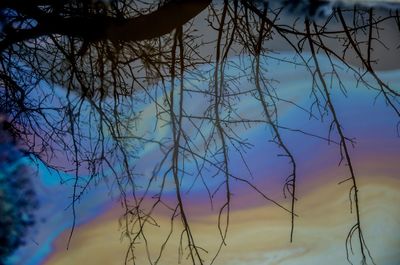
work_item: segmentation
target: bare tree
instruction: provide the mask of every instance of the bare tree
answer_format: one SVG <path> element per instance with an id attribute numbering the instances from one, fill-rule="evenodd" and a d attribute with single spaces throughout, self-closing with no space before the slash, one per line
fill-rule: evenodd
<path id="1" fill-rule="evenodd" d="M 339 154 L 339 160 L 347 165 L 350 175 L 346 181 L 353 183 L 348 195 L 356 218 L 346 238 L 346 249 L 349 263 L 353 237 L 358 239 L 362 264 L 374 263 L 363 235 L 356 170 L 351 158 L 352 138 L 348 137 L 331 96 L 332 84 L 326 78 L 335 79 L 344 94 L 346 89 L 335 61 L 339 61 L 353 73 L 357 82 L 377 91 L 378 96 L 383 97 L 397 119 L 400 115 L 399 91 L 383 81 L 374 68 L 378 63 L 373 51 L 386 44 L 379 37 L 381 26 L 389 23 L 400 30 L 398 10 L 377 10 L 360 6 L 353 8 L 310 2 L 305 6 L 268 4 L 267 2 L 241 0 L 214 2 L 207 0 L 173 0 L 147 4 L 137 1 L 36 1 L 5 0 L 0 3 L 1 32 L 0 37 L 0 106 L 27 152 L 55 169 L 74 173 L 72 198 L 73 222 L 70 237 L 71 241 L 75 225 L 75 207 L 89 186 L 104 178 L 111 178 L 118 188 L 125 213 L 121 218 L 122 234 L 131 242 L 124 262 L 135 264 L 135 244 L 141 240 L 150 249 L 144 228 L 156 224 L 153 214 L 159 208 L 169 209 L 171 218 L 171 229 L 156 258 L 148 254 L 149 264 L 157 264 L 173 232 L 173 224 L 179 216 L 183 228 L 180 239 L 179 257 L 188 256 L 193 264 L 213 263 L 227 240 L 231 210 L 231 182 L 240 182 L 287 213 L 291 221 L 289 239 L 295 241 L 297 160 L 293 151 L 297 147 L 287 144 L 281 131 L 303 134 L 336 144 Z M 272 130 L 272 141 L 277 145 L 288 162 L 289 169 L 283 178 L 283 193 L 291 199 L 289 209 L 270 197 L 246 177 L 236 175 L 231 169 L 231 159 L 233 152 L 240 155 L 244 167 L 252 174 L 246 160 L 246 150 L 251 149 L 252 145 L 237 132 L 238 128 L 247 129 L 250 124 L 265 124 Z M 292 101 L 280 97 L 271 84 L 271 79 L 261 62 L 274 51 L 267 45 L 275 39 L 297 55 L 299 65 L 306 68 L 310 75 L 310 92 L 314 102 L 307 110 Z M 200 181 L 208 194 L 211 205 L 215 203 L 215 194 L 224 193 L 224 202 L 219 206 L 217 227 L 222 241 L 210 260 L 205 257 L 207 252 L 197 240 L 192 230 L 182 189 L 182 181 Z M 316 135 L 302 128 L 288 128 L 280 124 L 278 103 L 283 101 L 312 116 L 330 119 L 331 123 L 326 136 Z M 142 124 L 140 106 L 152 103 L 155 107 L 156 127 L 160 124 L 169 128 L 171 137 L 159 139 L 148 133 L 138 133 Z M 151 174 L 145 178 L 134 168 L 141 149 L 150 144 L 158 146 L 163 156 L 155 165 Z M 238 68 L 251 82 L 254 87 L 247 91 L 235 85 L 238 78 L 226 75 L 226 67 L 234 67 L 230 59 L 232 55 L 252 58 L 251 71 Z M 245 118 L 237 108 L 238 102 L 247 98 L 255 99 L 264 115 L 255 119 Z M 198 30 L 192 20 L 206 13 L 210 41 Z M 164 199 L 165 186 L 168 179 L 173 179 L 176 201 L 172 204 Z M 187 106 L 190 97 L 203 98 L 205 105 L 204 109 L 193 112 Z M 205 88 L 187 85 L 187 79 L 207 80 L 209 75 L 209 86 Z M 321 54 L 330 60 L 330 71 L 325 73 L 318 62 Z M 218 177 L 219 183 L 216 189 L 210 189 L 206 179 Z M 287 13 L 307 9 L 304 15 L 294 16 Z M 143 205 L 146 198 L 154 199 L 150 207 Z M 151 191 L 156 184 L 159 188 L 154 195 Z M 59 156 L 69 164 L 59 164 Z M 195 171 L 189 172 L 189 165 L 193 165 Z M 212 66 L 205 72 L 203 66 Z"/>

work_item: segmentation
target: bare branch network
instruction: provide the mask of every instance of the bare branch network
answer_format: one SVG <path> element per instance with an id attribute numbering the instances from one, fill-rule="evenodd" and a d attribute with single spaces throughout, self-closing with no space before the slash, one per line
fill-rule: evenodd
<path id="1" fill-rule="evenodd" d="M 358 264 L 375 264 L 363 235 L 356 169 L 352 161 L 351 150 L 355 143 L 347 133 L 331 96 L 338 87 L 344 95 L 349 88 L 340 78 L 343 73 L 351 73 L 358 84 L 375 91 L 377 96 L 385 101 L 398 121 L 400 114 L 400 91 L 381 78 L 375 69 L 381 65 L 375 52 L 391 44 L 380 38 L 384 27 L 389 27 L 398 33 L 400 29 L 399 11 L 358 6 L 352 7 L 308 3 L 306 15 L 293 15 L 293 10 L 304 10 L 296 5 L 243 0 L 213 2 L 205 0 L 171 0 L 147 4 L 140 1 L 98 1 L 2 0 L 0 4 L 0 111 L 4 113 L 25 150 L 48 166 L 71 174 L 73 222 L 70 241 L 74 230 L 77 204 L 89 187 L 108 179 L 119 191 L 125 214 L 120 218 L 124 237 L 129 243 L 124 263 L 136 264 L 135 245 L 140 242 L 151 248 L 146 239 L 146 227 L 158 224 L 152 214 L 160 209 L 169 211 L 171 220 L 170 232 L 156 256 L 148 255 L 148 264 L 158 264 L 172 233 L 180 233 L 179 259 L 188 258 L 192 264 L 212 264 L 226 243 L 232 207 L 233 183 L 241 183 L 286 212 L 291 221 L 289 240 L 295 240 L 296 210 L 296 190 L 298 171 L 295 146 L 289 144 L 285 138 L 286 133 L 298 133 L 330 143 L 337 149 L 339 160 L 348 168 L 349 196 L 354 220 L 345 243 L 348 262 L 353 262 L 353 254 L 359 257 Z M 264 137 L 276 145 L 282 158 L 287 160 L 288 167 L 282 178 L 282 188 L 290 203 L 290 208 L 271 197 L 253 183 L 251 177 L 236 174 L 232 169 L 232 159 L 239 157 L 243 166 L 252 172 L 246 160 L 246 152 L 255 147 L 238 132 L 247 130 L 258 123 L 269 128 Z M 186 195 L 196 182 L 209 196 L 210 203 L 218 213 L 219 249 L 205 250 L 192 231 L 190 217 L 187 213 Z M 265 62 L 271 58 L 306 69 L 310 82 L 308 92 L 313 102 L 307 107 L 281 96 Z M 302 128 L 288 127 L 280 123 L 279 116 L 282 101 L 314 119 L 330 121 L 326 135 L 317 135 Z M 145 148 L 157 148 L 161 158 L 154 162 L 152 172 L 140 172 L 138 163 Z M 276 42 L 296 55 L 291 62 L 275 56 Z M 252 102 L 259 113 L 250 116 L 237 106 L 243 101 Z M 166 183 L 173 183 L 174 200 L 166 199 Z M 145 120 L 144 109 L 152 105 L 152 121 Z M 173 231 L 176 221 L 182 225 L 182 231 Z M 321 8 L 328 8 L 328 13 L 321 17 Z M 251 86 L 241 87 L 242 80 L 246 80 Z M 160 130 L 167 130 L 161 138 Z M 219 183 L 211 188 L 210 182 Z M 357 250 L 352 246 L 356 240 Z"/>

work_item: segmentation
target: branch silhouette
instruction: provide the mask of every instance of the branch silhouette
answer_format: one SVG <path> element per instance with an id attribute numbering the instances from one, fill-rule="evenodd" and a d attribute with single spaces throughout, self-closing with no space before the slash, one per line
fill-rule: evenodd
<path id="1" fill-rule="evenodd" d="M 350 177 L 344 181 L 352 183 L 349 193 L 350 205 L 356 216 L 345 242 L 347 258 L 351 264 L 353 251 L 352 240 L 357 237 L 362 264 L 375 264 L 363 235 L 357 171 L 351 155 L 355 142 L 345 133 L 343 121 L 331 96 L 334 91 L 327 78 L 337 81 L 339 93 L 346 95 L 348 89 L 342 79 L 343 67 L 354 76 L 356 82 L 376 92 L 391 108 L 396 119 L 400 116 L 400 91 L 380 77 L 377 49 L 385 49 L 389 41 L 379 37 L 383 27 L 389 24 L 400 31 L 398 10 L 384 10 L 356 5 L 352 7 L 307 1 L 306 6 L 286 5 L 246 0 L 225 1 L 195 0 L 169 0 L 151 4 L 128 0 L 97 3 L 91 1 L 5 0 L 0 2 L 0 107 L 21 144 L 30 155 L 44 162 L 47 166 L 70 174 L 72 224 L 67 246 L 73 245 L 73 235 L 76 224 L 76 207 L 90 187 L 99 181 L 111 180 L 117 191 L 124 212 L 120 219 L 121 237 L 129 242 L 124 263 L 137 264 L 136 244 L 143 242 L 149 264 L 161 264 L 166 247 L 175 233 L 179 233 L 178 262 L 186 260 L 192 264 L 213 264 L 228 243 L 235 183 L 241 183 L 288 215 L 291 221 L 289 241 L 295 241 L 296 205 L 299 170 L 295 146 L 286 139 L 288 134 L 300 134 L 338 147 L 338 159 L 346 164 Z M 286 158 L 290 169 L 282 178 L 282 190 L 286 201 L 278 200 L 252 182 L 253 173 L 246 152 L 256 147 L 240 133 L 256 125 L 265 124 L 270 130 L 264 137 L 279 148 L 278 156 Z M 297 60 L 276 59 L 281 62 L 305 69 L 309 72 L 311 105 L 306 107 L 281 95 L 274 87 L 274 81 L 263 61 L 274 56 L 281 46 L 295 54 Z M 204 249 L 192 226 L 188 196 L 195 185 L 201 186 L 217 215 L 216 227 L 220 240 L 216 249 Z M 282 125 L 279 106 L 282 102 L 318 121 L 331 120 L 325 136 L 304 129 Z M 168 211 L 170 224 L 169 230 L 159 250 L 154 256 L 146 231 L 148 227 L 159 226 L 155 213 L 161 209 Z M 154 163 L 151 173 L 138 171 L 138 162 L 146 146 L 156 146 L 160 159 Z M 154 129 L 145 129 L 143 106 L 154 106 Z M 247 100 L 260 107 L 260 116 L 244 114 L 238 106 Z M 235 157 L 248 172 L 248 176 L 232 169 Z M 168 183 L 173 183 L 174 198 L 172 202 L 166 198 Z M 157 137 L 159 128 L 168 128 L 167 136 Z M 247 79 L 251 88 L 242 88 L 240 82 Z M 329 65 L 322 65 L 321 56 L 328 59 Z M 318 17 L 327 7 L 330 14 Z M 193 111 L 191 107 L 198 103 L 202 106 Z M 229 69 L 237 69 L 237 74 L 231 75 Z M 182 227 L 181 231 L 173 225 L 178 222 Z M 292 12 L 297 10 L 307 10 L 300 14 Z M 197 85 L 198 81 L 205 83 L 205 87 Z"/>

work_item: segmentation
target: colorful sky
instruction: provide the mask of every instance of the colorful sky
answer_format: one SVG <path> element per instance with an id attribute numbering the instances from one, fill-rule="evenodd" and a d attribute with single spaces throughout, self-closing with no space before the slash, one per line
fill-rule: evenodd
<path id="1" fill-rule="evenodd" d="M 290 217 L 288 213 L 265 200 L 241 182 L 232 181 L 232 210 L 228 235 L 226 243 L 214 264 L 259 265 L 346 264 L 345 242 L 348 231 L 354 223 L 355 215 L 350 213 L 349 195 L 350 183 L 337 184 L 350 175 L 343 163 L 339 166 L 340 158 L 338 145 L 294 131 L 281 130 L 282 136 L 294 154 L 298 165 L 298 198 L 295 223 L 294 242 L 289 243 Z M 399 260 L 400 235 L 397 231 L 400 224 L 400 210 L 398 203 L 400 196 L 400 140 L 396 130 L 398 118 L 376 91 L 356 83 L 352 72 L 341 71 L 341 80 L 347 88 L 346 96 L 341 92 L 336 82 L 332 83 L 332 98 L 346 134 L 357 141 L 354 149 L 350 149 L 359 183 L 362 226 L 367 243 L 376 264 L 383 265 L 396 265 Z M 127 248 L 127 241 L 121 241 L 121 231 L 118 223 L 122 210 L 114 193 L 109 193 L 109 187 L 103 183 L 91 188 L 77 206 L 77 226 L 72 239 L 70 249 L 66 250 L 72 219 L 70 204 L 71 186 L 60 184 L 58 174 L 40 165 L 35 187 L 41 203 L 37 214 L 40 221 L 28 239 L 28 244 L 17 251 L 12 262 L 17 265 L 110 264 L 122 264 Z M 272 142 L 270 129 L 263 123 L 248 128 L 238 127 L 236 133 L 254 145 L 246 154 L 246 160 L 252 171 L 251 176 L 237 154 L 231 156 L 231 171 L 246 178 L 275 200 L 289 208 L 289 200 L 282 196 L 282 186 L 290 168 L 287 159 L 276 155 L 282 152 Z M 182 190 L 186 192 L 183 197 L 198 244 L 210 252 L 204 256 L 209 262 L 218 248 L 220 239 L 216 225 L 218 210 L 212 210 L 203 185 L 199 180 L 190 188 L 195 178 L 188 176 L 182 183 Z M 309 74 L 304 67 L 281 62 L 277 59 L 293 59 L 293 54 L 283 52 L 263 61 L 263 65 L 267 70 L 265 74 L 272 76 L 279 96 L 307 109 L 311 103 Z M 284 102 L 279 102 L 278 107 L 281 126 L 304 130 L 315 135 L 327 137 L 331 119 L 328 115 L 325 120 L 310 118 L 309 113 Z M 156 259 L 158 251 L 170 228 L 170 216 L 161 211 L 155 213 L 154 217 L 159 226 L 148 227 L 146 231 L 150 247 L 149 251 L 152 261 Z M 174 232 L 159 264 L 177 264 L 180 226 L 178 217 L 174 224 Z M 141 172 L 149 172 L 157 161 L 162 157 L 156 146 L 148 145 L 141 152 L 139 161 L 134 161 Z M 238 102 L 237 111 L 248 118 L 262 118 L 261 106 L 249 95 Z M 150 132 L 154 125 L 154 104 L 140 106 L 144 116 L 137 132 Z M 381 78 L 397 89 L 400 85 L 400 69 L 377 73 Z M 199 112 L 208 106 L 206 100 L 196 99 L 186 101 L 185 109 L 193 114 Z M 137 264 L 149 264 L 143 243 L 137 246 Z M 169 137 L 169 129 L 160 123 L 152 135 L 157 138 Z M 251 57 L 229 59 L 232 65 L 251 66 Z M 244 77 L 237 81 L 242 90 L 253 87 L 252 81 Z M 208 87 L 209 83 L 206 78 L 194 84 L 189 82 L 184 86 Z M 206 177 L 210 188 L 216 188 L 220 183 L 217 178 Z M 227 67 L 225 74 L 229 76 L 238 76 L 237 68 Z M 166 189 L 166 198 L 174 198 L 174 188 Z M 328 71 L 328 60 L 320 56 L 321 65 Z M 356 254 L 350 258 L 358 264 L 357 243 L 354 243 Z M 184 257 L 181 264 L 190 264 Z M 203 126 L 205 134 L 211 128 Z M 216 205 L 223 200 L 217 196 Z M 64 180 L 69 175 L 61 175 Z"/>

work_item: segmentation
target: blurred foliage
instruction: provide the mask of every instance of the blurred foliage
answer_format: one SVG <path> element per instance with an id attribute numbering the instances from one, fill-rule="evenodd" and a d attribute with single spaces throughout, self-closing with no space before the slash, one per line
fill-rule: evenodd
<path id="1" fill-rule="evenodd" d="M 25 159 L 25 155 L 17 146 L 8 122 L 0 121 L 0 264 L 5 264 L 8 257 L 19 247 L 24 244 L 29 227 L 33 226 L 35 222 L 33 213 L 38 204 L 29 177 L 31 173 Z"/>

